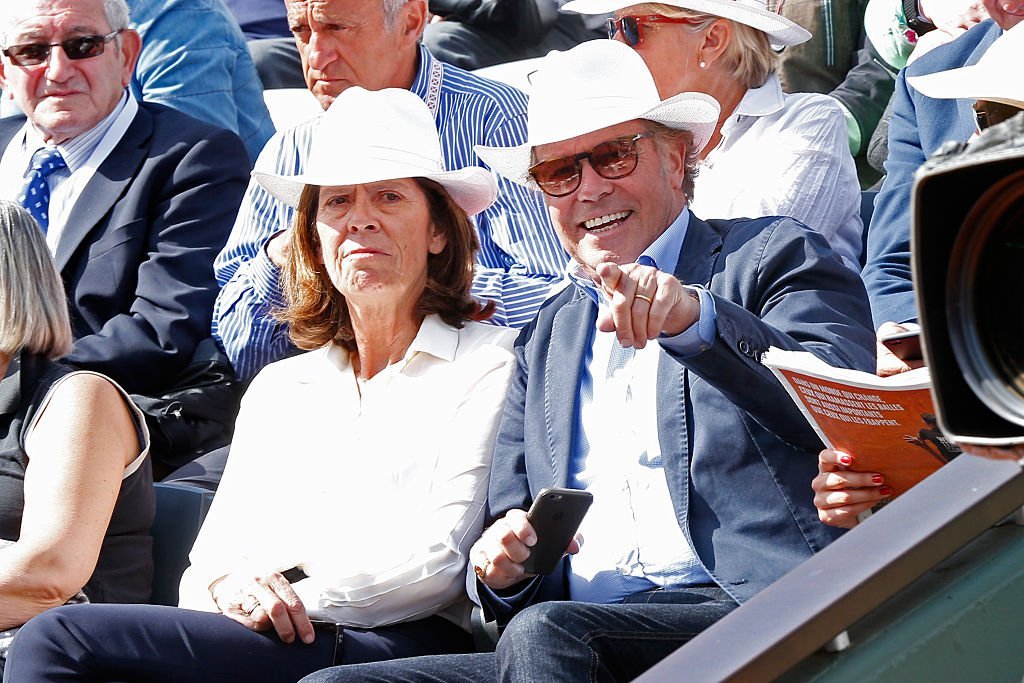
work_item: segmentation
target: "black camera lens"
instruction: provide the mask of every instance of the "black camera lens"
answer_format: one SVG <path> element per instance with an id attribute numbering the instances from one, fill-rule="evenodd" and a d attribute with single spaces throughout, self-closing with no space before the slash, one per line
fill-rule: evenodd
<path id="1" fill-rule="evenodd" d="M 947 280 L 947 309 L 950 325 L 950 342 L 969 386 L 988 408 L 1010 422 L 1024 426 L 1024 170 L 1002 179 L 981 195 L 968 213 L 954 245 Z"/>

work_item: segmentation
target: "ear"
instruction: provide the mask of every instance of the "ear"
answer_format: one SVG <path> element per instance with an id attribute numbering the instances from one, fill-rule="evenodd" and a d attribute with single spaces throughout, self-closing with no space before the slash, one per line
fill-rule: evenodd
<path id="1" fill-rule="evenodd" d="M 429 253 L 436 255 L 442 253 L 447 246 L 448 242 L 447 237 L 442 231 L 436 228 L 436 226 L 431 226 L 431 235 L 428 247 Z"/>
<path id="2" fill-rule="evenodd" d="M 122 86 L 128 86 L 131 82 L 137 60 L 141 50 L 141 39 L 138 33 L 132 29 L 123 29 L 118 37 L 120 44 L 120 52 L 122 64 L 122 71 L 121 76 Z"/>
<path id="3" fill-rule="evenodd" d="M 395 31 L 401 36 L 403 43 L 410 44 L 418 43 L 428 20 L 428 7 L 427 0 L 410 0 L 401 7 Z"/>
<path id="4" fill-rule="evenodd" d="M 5 98 L 10 99 L 11 95 L 6 82 L 6 67 L 7 69 L 6 57 L 2 57 L 0 60 L 0 90 L 2 90 Z"/>
<path id="5" fill-rule="evenodd" d="M 704 35 L 704 40 L 700 48 L 699 59 L 709 66 L 713 64 L 722 57 L 732 37 L 732 25 L 728 20 L 718 19 L 708 29 Z"/>

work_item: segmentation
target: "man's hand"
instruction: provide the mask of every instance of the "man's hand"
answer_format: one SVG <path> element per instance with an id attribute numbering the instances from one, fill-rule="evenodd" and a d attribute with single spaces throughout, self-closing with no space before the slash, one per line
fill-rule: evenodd
<path id="1" fill-rule="evenodd" d="M 624 347 L 644 348 L 648 342 L 662 334 L 675 335 L 684 331 L 697 321 L 700 315 L 700 301 L 673 276 L 662 272 L 653 267 L 634 264 L 618 265 L 604 262 L 597 267 L 598 282 L 610 300 L 609 310 L 601 313 L 598 322 L 599 330 L 606 332 L 615 332 L 620 345 Z"/>
<path id="2" fill-rule="evenodd" d="M 877 376 L 886 377 L 906 372 L 924 365 L 923 360 L 904 361 L 895 356 L 880 340 L 895 333 L 910 331 L 907 327 L 890 321 L 882 324 L 877 331 L 876 351 L 877 355 Z"/>
<path id="3" fill-rule="evenodd" d="M 265 631 L 273 627 L 283 642 L 292 643 L 297 635 L 302 642 L 308 644 L 315 640 L 314 630 L 302 603 L 289 582 L 282 574 L 275 572 L 265 576 L 248 576 L 233 574 L 226 576 L 211 587 L 211 593 L 216 604 L 223 614 L 254 631 Z"/>
<path id="4" fill-rule="evenodd" d="M 852 471 L 847 468 L 855 466 L 853 456 L 829 449 L 825 449 L 819 453 L 819 473 L 812 481 L 812 488 L 815 494 L 813 503 L 818 510 L 819 519 L 826 524 L 842 528 L 851 528 L 857 524 L 857 516 L 891 494 L 891 488 L 884 485 L 884 477 L 878 473 Z"/>
<path id="5" fill-rule="evenodd" d="M 513 509 L 487 529 L 481 537 L 473 546 L 469 555 L 471 564 L 479 580 L 492 589 L 497 590 L 506 588 L 534 576 L 525 573 L 521 564 L 530 556 L 530 550 L 537 542 L 536 532 L 527 519 L 527 513 L 519 509 Z M 578 535 L 570 543 L 566 550 L 567 554 L 576 554 L 580 548 L 580 540 Z"/>
<path id="6" fill-rule="evenodd" d="M 975 456 L 1001 460 L 1019 460 L 1024 467 L 1024 444 L 1020 444 L 1009 446 L 982 446 L 974 444 L 958 443 L 958 444 L 964 452 Z"/>
<path id="7" fill-rule="evenodd" d="M 272 237 L 266 244 L 266 252 L 271 261 L 279 268 L 284 268 L 290 256 L 291 246 L 291 230 L 283 230 Z"/>
<path id="8" fill-rule="evenodd" d="M 919 6 L 923 14 L 936 28 L 952 35 L 956 35 L 989 18 L 989 14 L 985 8 L 983 0 L 919 0 Z"/>

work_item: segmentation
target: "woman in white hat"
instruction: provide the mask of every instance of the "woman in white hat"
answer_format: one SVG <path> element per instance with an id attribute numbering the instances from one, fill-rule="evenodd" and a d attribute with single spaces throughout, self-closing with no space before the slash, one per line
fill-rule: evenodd
<path id="1" fill-rule="evenodd" d="M 856 270 L 862 247 L 863 226 L 860 217 L 860 188 L 849 146 L 845 117 L 835 99 L 819 94 L 783 94 L 776 72 L 776 54 L 772 46 L 799 45 L 812 37 L 805 29 L 765 8 L 765 0 L 672 0 L 666 3 L 632 3 L 628 0 L 572 0 L 562 9 L 587 14 L 615 13 L 607 23 L 608 37 L 627 43 L 642 56 L 655 79 L 662 99 L 684 92 L 703 92 L 717 99 L 721 106 L 719 122 L 704 152 L 691 206 L 698 215 L 708 218 L 757 217 L 771 215 L 791 216 L 822 233 L 845 262 Z"/>
<path id="2" fill-rule="evenodd" d="M 468 216 L 489 206 L 497 190 L 490 172 L 477 167 L 445 172 L 434 120 L 422 100 L 405 90 L 366 91 L 356 87 L 346 90 L 321 118 L 306 174 L 293 177 L 255 174 L 268 191 L 297 209 L 282 315 L 297 345 L 312 352 L 269 365 L 254 380 L 242 403 L 230 460 L 213 505 L 190 555 L 192 564 L 181 582 L 180 605 L 196 611 L 156 606 L 85 606 L 84 610 L 66 610 L 24 628 L 12 650 L 7 673 L 12 680 L 226 681 L 294 681 L 310 672 L 335 664 L 472 649 L 465 586 L 466 555 L 481 527 L 493 441 L 513 364 L 513 330 L 480 324 L 493 308 L 469 297 L 476 237 Z"/>

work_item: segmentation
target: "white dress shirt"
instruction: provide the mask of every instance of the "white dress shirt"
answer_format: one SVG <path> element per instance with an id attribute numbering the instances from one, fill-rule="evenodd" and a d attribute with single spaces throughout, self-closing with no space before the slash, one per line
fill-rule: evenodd
<path id="1" fill-rule="evenodd" d="M 862 248 L 863 225 L 860 216 L 860 187 L 854 162 L 849 150 L 847 128 L 842 110 L 834 99 L 826 95 L 805 93 L 783 94 L 777 75 L 772 75 L 762 87 L 748 90 L 733 113 L 722 126 L 722 140 L 700 165 L 690 209 L 702 219 L 754 218 L 775 215 L 793 217 L 824 236 L 849 267 L 859 272 L 859 258 Z"/>
<path id="2" fill-rule="evenodd" d="M 460 331 L 445 324 L 436 316 L 427 316 L 404 358 L 365 382 L 357 380 L 347 351 L 335 345 L 270 364 L 256 377 L 243 400 L 228 464 L 213 504 L 190 555 L 191 564 L 180 584 L 180 607 L 217 611 L 208 587 L 233 571 L 261 575 L 298 566 L 309 576 L 293 585 L 311 617 L 357 627 L 381 626 L 439 614 L 466 628 L 469 604 L 464 592 L 467 553 L 481 532 L 493 446 L 514 363 L 514 330 L 470 322 Z"/>
<path id="3" fill-rule="evenodd" d="M 134 119 L 138 109 L 138 103 L 125 92 L 120 101 L 108 115 L 87 132 L 56 146 L 68 168 L 56 171 L 47 179 L 51 194 L 49 206 L 49 225 L 46 236 L 51 253 L 55 253 L 58 242 L 71 211 L 96 171 L 121 139 Z M 27 120 L 25 125 L 11 140 L 0 159 L 0 198 L 16 201 L 25 183 L 25 177 L 36 149 L 45 146 L 41 135 Z"/>

